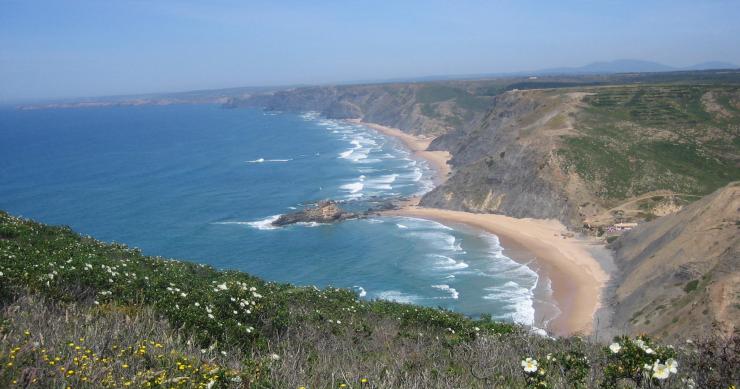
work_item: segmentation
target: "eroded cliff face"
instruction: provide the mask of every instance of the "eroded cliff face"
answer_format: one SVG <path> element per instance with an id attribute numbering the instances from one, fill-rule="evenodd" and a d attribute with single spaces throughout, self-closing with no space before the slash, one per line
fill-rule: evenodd
<path id="1" fill-rule="evenodd" d="M 561 136 L 572 131 L 572 115 L 580 106 L 582 94 L 547 91 L 510 91 L 496 97 L 490 110 L 476 126 L 453 131 L 436 139 L 430 147 L 448 150 L 452 153 L 455 173 L 446 183 L 424 196 L 421 203 L 426 206 L 486 213 L 498 213 L 516 217 L 553 218 L 563 221 L 567 225 L 578 225 L 581 221 L 574 203 L 579 191 L 569 189 L 582 186 L 576 177 L 562 171 L 557 151 Z"/>
<path id="2" fill-rule="evenodd" d="M 270 110 L 317 111 L 329 118 L 351 118 L 398 128 L 411 134 L 435 137 L 429 149 L 450 151 L 452 174 L 445 183 L 423 197 L 421 204 L 425 206 L 484 213 L 498 213 L 516 217 L 551 218 L 559 220 L 569 227 L 600 234 L 619 221 L 642 222 L 676 211 L 683 206 L 740 177 L 740 154 L 736 145 L 740 127 L 739 86 L 667 85 L 633 85 L 560 89 L 503 90 L 490 81 L 461 81 L 457 82 L 357 85 L 300 88 L 232 100 L 226 105 L 260 107 Z"/>
<path id="3" fill-rule="evenodd" d="M 612 327 L 623 333 L 645 332 L 665 337 L 678 337 L 683 338 L 710 333 L 715 322 L 723 332 L 731 332 L 740 322 L 740 260 L 740 183 L 735 182 L 687 206 L 678 212 L 641 225 L 620 237 L 613 245 L 618 272 L 612 275 L 612 297 L 606 301 L 614 310 Z"/>
<path id="4" fill-rule="evenodd" d="M 315 111 L 321 113 L 324 117 L 338 119 L 358 119 L 400 129 L 411 134 L 437 136 L 465 123 L 474 121 L 484 113 L 493 97 L 475 96 L 469 93 L 464 85 L 386 84 L 383 85 L 362 85 L 311 87 L 301 88 L 254 96 L 244 99 L 233 99 L 225 106 L 232 107 L 258 107 L 270 110 L 293 111 Z"/>

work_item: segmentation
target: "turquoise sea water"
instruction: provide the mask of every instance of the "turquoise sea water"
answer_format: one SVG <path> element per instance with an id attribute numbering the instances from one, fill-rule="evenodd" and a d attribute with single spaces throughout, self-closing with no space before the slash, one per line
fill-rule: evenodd
<path id="1" fill-rule="evenodd" d="M 533 292 L 538 280 L 536 272 L 507 258 L 495 236 L 456 226 L 451 227 L 427 220 L 393 217 L 378 217 L 329 225 L 298 225 L 282 228 L 270 228 L 269 221 L 308 202 L 328 198 L 346 202 L 348 206 L 362 208 L 369 198 L 420 194 L 431 188 L 430 172 L 424 161 L 415 160 L 398 142 L 363 126 L 322 119 L 311 113 L 270 113 L 246 109 L 229 110 L 210 105 L 186 105 L 23 111 L 0 108 L 0 209 L 47 223 L 68 225 L 84 234 L 141 248 L 145 254 L 179 258 L 248 272 L 272 281 L 353 288 L 363 298 L 381 298 L 444 307 L 471 315 L 488 314 L 500 319 L 531 323 L 534 317 Z"/>

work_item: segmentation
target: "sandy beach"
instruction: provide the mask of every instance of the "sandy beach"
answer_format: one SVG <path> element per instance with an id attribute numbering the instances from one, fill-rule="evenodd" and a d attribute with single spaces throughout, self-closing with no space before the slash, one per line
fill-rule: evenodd
<path id="1" fill-rule="evenodd" d="M 602 288 L 607 284 L 608 276 L 602 266 L 590 251 L 600 245 L 594 240 L 571 237 L 566 227 L 557 220 L 523 219 L 493 214 L 482 214 L 422 207 L 418 205 L 419 199 L 413 199 L 398 210 L 385 212 L 386 215 L 414 217 L 433 220 L 449 224 L 462 224 L 497 235 L 501 240 L 504 247 L 514 245 L 519 246 L 533 255 L 538 266 L 537 271 L 543 276 L 551 280 L 552 296 L 560 312 L 556 317 L 549 321 L 547 330 L 557 335 L 566 335 L 576 333 L 589 334 L 593 329 L 594 316 L 599 308 Z M 434 151 L 425 151 L 433 139 L 417 137 L 392 128 L 357 120 L 356 122 L 374 129 L 386 135 L 398 138 L 420 158 L 426 159 L 434 166 L 438 176 L 435 181 L 438 185 L 445 181 L 452 170 L 447 163 L 451 156 L 448 152 Z"/>
<path id="2" fill-rule="evenodd" d="M 448 177 L 451 171 L 450 167 L 447 163 L 451 156 L 449 152 L 445 151 L 428 151 L 427 149 L 434 138 L 426 138 L 412 135 L 405 133 L 398 129 L 385 126 L 373 123 L 364 122 L 358 119 L 349 119 L 348 121 L 362 125 L 373 129 L 381 133 L 398 139 L 411 151 L 418 157 L 428 161 L 436 172 L 434 182 L 438 185 L 444 182 Z"/>

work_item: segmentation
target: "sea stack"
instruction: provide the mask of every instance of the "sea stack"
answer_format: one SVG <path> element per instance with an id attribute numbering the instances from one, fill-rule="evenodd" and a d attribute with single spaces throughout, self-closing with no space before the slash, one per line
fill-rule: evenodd
<path id="1" fill-rule="evenodd" d="M 283 226 L 298 223 L 330 223 L 342 221 L 359 217 L 359 215 L 355 213 L 344 211 L 335 201 L 329 200 L 321 200 L 313 207 L 296 212 L 283 215 L 271 223 L 274 226 Z"/>

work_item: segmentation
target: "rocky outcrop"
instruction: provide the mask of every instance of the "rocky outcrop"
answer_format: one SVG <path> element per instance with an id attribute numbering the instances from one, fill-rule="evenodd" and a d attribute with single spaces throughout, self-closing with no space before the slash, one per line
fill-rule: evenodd
<path id="1" fill-rule="evenodd" d="M 740 267 L 740 183 L 735 182 L 687 206 L 678 212 L 641 225 L 621 236 L 613 245 L 618 272 L 612 275 L 612 291 L 607 303 L 614 309 L 611 327 L 622 333 L 635 333 L 644 332 L 665 337 L 686 337 L 709 333 L 715 322 L 723 332 L 730 332 L 740 321 L 740 276 L 737 271 Z"/>
<path id="2" fill-rule="evenodd" d="M 282 215 L 271 224 L 274 226 L 282 226 L 299 223 L 332 223 L 360 217 L 360 214 L 344 211 L 336 202 L 329 200 L 325 200 L 317 203 L 314 207 L 288 214 Z"/>

